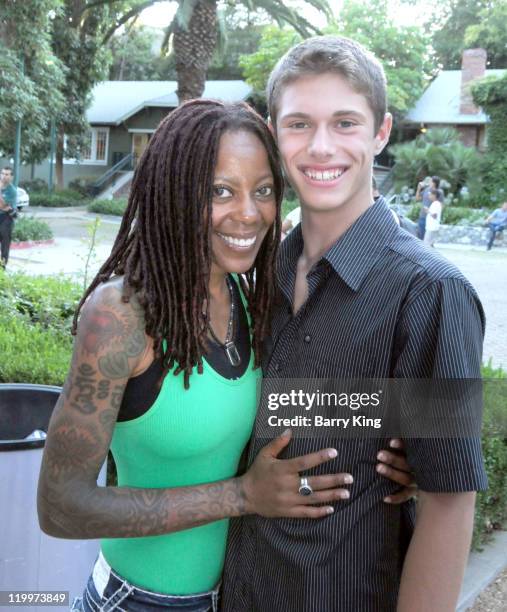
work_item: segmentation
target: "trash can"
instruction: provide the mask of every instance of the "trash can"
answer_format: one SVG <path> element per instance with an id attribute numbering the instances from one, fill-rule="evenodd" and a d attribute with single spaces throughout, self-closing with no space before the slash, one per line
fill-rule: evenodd
<path id="1" fill-rule="evenodd" d="M 70 599 L 81 594 L 99 550 L 99 542 L 95 540 L 64 540 L 48 536 L 41 531 L 38 522 L 36 503 L 37 485 L 46 434 L 51 414 L 61 391 L 60 387 L 26 384 L 0 384 L 0 590 L 17 591 L 70 591 Z M 27 610 L 44 612 L 48 610 L 48 605 L 26 607 Z M 105 485 L 105 468 L 99 476 L 99 484 Z"/>

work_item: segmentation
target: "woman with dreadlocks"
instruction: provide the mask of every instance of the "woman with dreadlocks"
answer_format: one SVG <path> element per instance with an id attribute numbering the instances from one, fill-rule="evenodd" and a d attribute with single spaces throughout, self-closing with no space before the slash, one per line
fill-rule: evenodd
<path id="1" fill-rule="evenodd" d="M 330 450 L 280 462 L 275 459 L 289 439 L 284 435 L 267 445 L 244 476 L 236 477 L 240 456 L 250 436 L 255 414 L 261 343 L 268 330 L 274 291 L 273 275 L 279 235 L 282 182 L 275 144 L 263 120 L 247 106 L 200 100 L 184 104 L 163 120 L 136 168 L 129 203 L 111 253 L 79 304 L 74 324 L 77 334 L 70 372 L 50 423 L 38 490 L 38 509 L 42 529 L 52 536 L 68 538 L 102 538 L 101 550 L 82 602 L 77 600 L 75 610 L 153 610 L 163 608 L 191 611 L 216 609 L 229 518 L 246 514 L 319 518 L 333 511 L 329 503 L 343 496 L 344 475 L 311 478 L 314 492 L 310 500 L 298 494 L 299 472 L 314 467 L 335 456 Z M 97 487 L 96 479 L 110 447 L 117 465 L 118 486 Z"/>

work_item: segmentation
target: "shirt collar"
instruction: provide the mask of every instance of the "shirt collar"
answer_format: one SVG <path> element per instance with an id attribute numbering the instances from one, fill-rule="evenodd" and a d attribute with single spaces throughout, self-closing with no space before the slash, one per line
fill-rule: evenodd
<path id="1" fill-rule="evenodd" d="M 399 229 L 392 213 L 388 207 L 385 198 L 381 197 L 364 212 L 342 236 L 337 240 L 321 258 L 329 263 L 334 270 L 352 290 L 357 291 L 364 279 Z M 292 276 L 295 272 L 297 261 L 303 249 L 304 243 L 300 225 L 298 225 L 284 242 L 281 249 L 278 270 L 278 275 L 280 286 L 288 296 L 291 296 Z"/>

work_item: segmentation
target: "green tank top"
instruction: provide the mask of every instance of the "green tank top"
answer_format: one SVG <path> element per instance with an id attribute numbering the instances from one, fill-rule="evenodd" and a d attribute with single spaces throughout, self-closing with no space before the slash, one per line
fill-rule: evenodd
<path id="1" fill-rule="evenodd" d="M 184 390 L 183 375 L 173 376 L 171 372 L 165 377 L 158 397 L 148 411 L 136 419 L 116 423 L 111 444 L 111 450 L 117 467 L 118 485 L 143 488 L 167 488 L 196 485 L 235 477 L 241 454 L 250 437 L 256 413 L 256 385 L 261 376 L 261 369 L 253 370 L 253 353 L 248 368 L 241 378 L 233 381 L 222 377 L 204 360 L 202 376 L 195 373 L 190 377 L 190 389 Z M 209 591 L 219 582 L 223 566 L 229 520 L 225 519 L 202 526 L 170 534 L 148 537 L 103 539 L 101 543 L 103 555 L 113 570 L 133 584 L 149 590 L 166 594 L 185 595 Z"/>

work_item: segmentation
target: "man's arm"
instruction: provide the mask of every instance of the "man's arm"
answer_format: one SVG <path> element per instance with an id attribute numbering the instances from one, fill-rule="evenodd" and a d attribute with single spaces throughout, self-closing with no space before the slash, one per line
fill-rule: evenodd
<path id="1" fill-rule="evenodd" d="M 430 493 L 421 491 L 419 496 L 416 527 L 408 550 L 403 569 L 397 611 L 402 612 L 454 612 L 457 602 L 464 573 L 472 536 L 475 499 L 475 492 L 455 493 Z"/>

